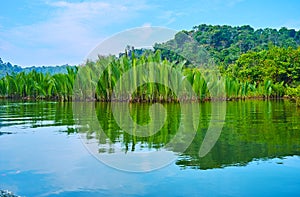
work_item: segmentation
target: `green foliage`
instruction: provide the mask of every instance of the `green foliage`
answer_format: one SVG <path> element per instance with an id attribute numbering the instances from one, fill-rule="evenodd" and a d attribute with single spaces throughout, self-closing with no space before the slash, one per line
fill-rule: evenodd
<path id="1" fill-rule="evenodd" d="M 295 88 L 289 87 L 288 86 L 286 90 L 287 94 L 288 95 L 292 97 L 299 97 L 300 99 L 300 84 L 299 86 Z"/>
<path id="2" fill-rule="evenodd" d="M 226 71 L 228 75 L 239 78 L 240 80 L 260 83 L 266 80 L 271 80 L 277 83 L 282 83 L 289 85 L 293 85 L 300 81 L 300 47 L 297 49 L 287 48 L 281 48 L 273 46 L 268 50 L 264 50 L 257 52 L 251 51 L 241 55 L 235 63 L 230 65 Z"/>
<path id="3" fill-rule="evenodd" d="M 229 74 L 221 77 L 212 71 L 207 69 L 199 68 L 184 68 L 185 62 L 178 63 L 160 59 L 162 58 L 159 50 L 154 53 L 148 53 L 136 58 L 134 51 L 129 58 L 127 54 L 118 58 L 113 56 L 105 57 L 101 57 L 95 62 L 87 62 L 86 65 L 79 67 L 80 71 L 71 67 L 67 68 L 67 74 L 58 73 L 54 75 L 38 73 L 34 70 L 28 73 L 22 72 L 17 74 L 7 75 L 0 80 L 0 93 L 1 97 L 9 98 L 32 99 L 50 99 L 66 101 L 77 100 L 119 101 L 144 102 L 166 102 L 182 100 L 198 100 L 202 101 L 214 99 L 241 99 L 253 97 L 262 97 L 266 98 L 283 96 L 287 85 L 283 81 L 279 82 L 273 82 L 272 77 L 264 77 L 259 80 L 247 80 L 248 78 L 237 77 Z M 116 86 L 119 79 L 130 70 L 130 80 L 125 81 L 118 86 Z M 172 76 L 168 75 L 171 68 L 184 77 Z M 194 98 L 186 85 L 184 85 L 184 81 L 189 82 L 195 94 Z M 154 83 L 148 83 L 149 80 L 153 82 L 155 78 L 160 80 L 165 85 Z M 155 73 L 152 67 L 144 66 L 152 63 L 159 69 Z M 170 89 L 171 85 L 175 90 L 180 91 L 180 95 L 177 95 Z M 138 87 L 135 91 L 130 92 L 133 83 Z M 244 58 L 245 54 L 241 59 L 237 61 L 240 64 L 245 63 Z M 237 71 L 240 76 L 244 76 L 244 70 Z M 76 89 L 74 93 L 73 88 L 76 82 Z M 138 86 L 139 84 L 144 82 L 144 85 Z M 290 90 L 286 93 L 292 94 Z M 256 58 L 257 62 L 260 59 Z M 77 75 L 78 71 L 81 74 Z"/>
<path id="4" fill-rule="evenodd" d="M 203 25 L 196 26 L 190 31 L 182 31 L 176 34 L 173 39 L 161 44 L 156 44 L 153 48 L 162 50 L 163 57 L 173 61 L 181 61 L 182 59 L 179 55 L 183 55 L 186 59 L 191 60 L 193 64 L 198 63 L 203 61 L 203 56 L 197 52 L 199 52 L 198 48 L 203 48 L 217 64 L 222 64 L 225 68 L 236 61 L 240 55 L 245 53 L 251 50 L 254 51 L 268 50 L 270 45 L 286 48 L 290 47 L 293 48 L 300 46 L 300 32 L 293 29 L 282 28 L 279 30 L 267 28 L 254 30 L 251 26 L 247 25 L 235 27 L 224 25 L 223 26 L 217 25 L 211 25 L 201 24 Z"/>
<path id="5" fill-rule="evenodd" d="M 22 72 L 17 74 L 13 73 L 12 75 L 8 75 L 8 74 L 4 77 L 0 79 L 0 96 L 5 98 L 24 99 L 48 99 L 63 100 L 61 101 L 67 100 L 71 100 L 72 94 L 73 94 L 72 89 L 73 89 L 74 79 L 76 75 L 77 69 L 72 68 L 68 68 L 68 74 L 57 74 L 53 75 L 40 73 L 34 70 L 28 73 Z"/>

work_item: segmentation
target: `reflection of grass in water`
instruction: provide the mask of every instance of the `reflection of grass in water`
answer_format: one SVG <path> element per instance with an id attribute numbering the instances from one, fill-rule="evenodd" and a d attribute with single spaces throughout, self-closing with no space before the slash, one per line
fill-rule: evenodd
<path id="1" fill-rule="evenodd" d="M 265 158 L 285 157 L 291 155 L 300 155 L 300 110 L 295 109 L 295 103 L 284 100 L 278 101 L 252 101 L 227 102 L 226 122 L 220 138 L 212 150 L 203 158 L 199 158 L 198 152 L 203 140 L 210 122 L 211 106 L 214 103 L 200 103 L 199 126 L 198 131 L 193 141 L 188 148 L 178 159 L 177 164 L 183 167 L 190 167 L 194 168 L 207 169 L 232 165 L 246 165 L 251 161 L 258 159 Z M 70 127 L 66 130 L 68 133 L 77 132 L 83 132 L 88 139 L 97 139 L 100 145 L 109 145 L 98 151 L 103 152 L 113 152 L 112 148 L 114 143 L 122 145 L 123 151 L 147 151 L 148 149 L 157 150 L 164 148 L 173 138 L 177 131 L 185 111 L 190 111 L 191 106 L 175 103 L 164 104 L 167 110 L 167 121 L 161 130 L 157 133 L 148 137 L 139 137 L 131 135 L 123 131 L 116 123 L 113 116 L 110 103 L 74 103 L 82 116 L 76 124 L 83 127 L 75 129 L 74 124 L 74 118 L 77 118 L 76 113 L 76 108 L 72 110 L 72 103 L 52 103 L 44 102 L 28 104 L 6 102 L 2 101 L 1 113 L 8 117 L 14 116 L 18 122 L 22 118 L 25 123 L 35 125 L 41 121 L 52 121 L 54 126 L 63 125 Z M 132 106 L 130 113 L 133 119 L 139 123 L 144 124 L 149 121 L 149 115 L 148 111 L 150 104 L 146 103 L 142 105 L 136 104 L 129 104 Z M 95 107 L 98 120 L 97 122 L 89 121 L 94 114 L 93 107 Z M 182 124 L 187 126 L 195 120 L 187 119 Z M 99 125 L 100 124 L 104 132 L 100 132 Z M 176 151 L 175 146 L 171 151 Z M 14 118 L 10 119 L 14 124 Z M 179 140 L 177 144 L 181 144 Z"/>
<path id="2" fill-rule="evenodd" d="M 176 164 L 184 168 L 206 169 L 215 168 L 220 168 L 233 165 L 243 166 L 256 159 L 273 158 L 296 155 L 300 155 L 300 138 L 299 127 L 300 123 L 299 119 L 300 115 L 299 111 L 295 110 L 295 104 L 288 101 L 254 101 L 227 102 L 227 111 L 226 122 L 220 138 L 212 150 L 204 157 L 200 159 L 198 153 L 209 125 L 210 120 L 211 106 L 214 103 L 203 103 L 200 105 L 199 124 L 199 129 L 193 141 L 184 153 L 178 153 L 181 155 L 177 160 Z M 98 119 L 103 129 L 106 136 L 114 143 L 121 143 L 124 147 L 124 151 L 140 151 L 136 147 L 146 150 L 150 148 L 159 149 L 163 148 L 173 137 L 176 133 L 182 116 L 179 104 L 165 104 L 168 114 L 167 121 L 163 128 L 153 136 L 145 137 L 141 137 L 133 136 L 121 130 L 113 119 L 111 109 L 108 104 L 100 104 L 97 108 Z M 131 109 L 131 114 L 133 119 L 141 123 L 149 121 L 148 104 L 139 108 L 139 104 L 134 104 Z M 98 137 L 100 144 L 106 144 L 108 141 Z M 180 146 L 180 140 L 175 145 L 172 150 L 176 152 L 176 145 Z M 191 124 L 192 120 L 187 120 L 182 124 Z M 191 110 L 182 105 L 183 110 Z M 105 152 L 112 151 L 103 149 L 99 151 Z"/>
<path id="3" fill-rule="evenodd" d="M 198 131 L 193 141 L 188 148 L 178 159 L 177 164 L 183 167 L 190 167 L 194 168 L 207 169 L 232 165 L 247 165 L 250 161 L 262 159 L 282 157 L 296 155 L 300 155 L 300 110 L 295 108 L 295 103 L 284 100 L 276 101 L 253 101 L 227 102 L 226 122 L 220 138 L 213 149 L 203 158 L 199 158 L 198 152 L 210 122 L 211 106 L 214 103 L 200 103 L 199 126 Z M 164 104 L 167 110 L 167 121 L 161 130 L 157 133 L 148 137 L 141 137 L 133 136 L 121 130 L 114 119 L 110 103 L 73 103 L 79 109 L 72 109 L 72 103 L 54 103 L 49 102 L 21 103 L 4 101 L 0 101 L 1 106 L 1 124 L 4 124 L 4 115 L 13 125 L 15 121 L 23 121 L 23 124 L 38 125 L 39 122 L 52 122 L 48 126 L 57 126 L 62 125 L 70 127 L 65 131 L 69 133 L 78 132 L 83 132 L 89 138 L 96 138 L 100 145 L 119 143 L 124 147 L 124 151 L 135 151 L 151 149 L 161 149 L 173 138 L 177 131 L 185 112 L 190 111 L 192 107 L 184 104 L 173 103 L 171 104 Z M 146 103 L 142 105 L 138 104 L 129 104 L 132 106 L 130 113 L 133 119 L 142 124 L 149 122 L 149 115 L 148 111 L 150 104 Z M 77 110 L 83 115 L 77 124 L 84 128 L 75 129 L 74 127 Z M 93 107 L 95 107 L 98 120 L 97 122 L 89 121 L 93 114 Z M 187 119 L 182 123 L 186 125 L 190 124 L 195 120 Z M 98 150 L 101 152 L 113 152 L 112 148 Z M 100 124 L 104 132 L 100 132 L 99 125 Z M 85 123 L 90 123 L 87 127 Z M 175 147 L 172 151 L 176 151 Z"/>
<path id="4" fill-rule="evenodd" d="M 111 107 L 111 105 L 106 103 L 100 103 L 96 105 L 96 110 L 99 122 L 105 134 L 109 139 L 113 143 L 121 143 L 125 147 L 126 147 L 125 151 L 128 151 L 128 149 L 135 150 L 136 143 L 137 145 L 138 143 L 140 148 L 145 149 L 152 148 L 159 149 L 169 142 L 173 135 L 175 135 L 178 129 L 180 121 L 180 104 L 165 104 L 164 106 L 166 107 L 168 115 L 167 116 L 167 120 L 163 127 L 156 133 L 147 137 L 141 137 L 129 134 L 121 129 L 118 125 L 114 119 Z M 129 104 L 131 118 L 137 123 L 143 125 L 147 124 L 150 120 L 149 111 L 150 104 Z M 99 138 L 99 144 L 106 144 L 107 140 Z M 127 103 L 123 103 L 126 107 Z M 104 137 L 103 135 L 100 137 Z M 119 112 L 122 113 L 122 111 Z"/>
<path id="5" fill-rule="evenodd" d="M 0 111 L 2 115 L 1 120 L 1 126 L 27 125 L 33 128 L 43 127 L 60 126 L 73 126 L 75 122 L 74 122 L 72 110 L 72 103 L 68 103 L 42 102 L 44 101 L 38 102 L 29 102 L 15 101 L 1 100 L 0 103 L 1 106 Z M 70 129 L 69 132 L 73 132 Z"/>

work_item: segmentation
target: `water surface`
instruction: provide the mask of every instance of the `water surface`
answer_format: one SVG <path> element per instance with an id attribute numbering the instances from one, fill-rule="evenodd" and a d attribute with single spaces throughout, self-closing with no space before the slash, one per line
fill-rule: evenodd
<path id="1" fill-rule="evenodd" d="M 273 196 L 300 196 L 300 109 L 296 108 L 294 103 L 282 100 L 278 101 L 250 101 L 228 102 L 226 110 L 226 118 L 220 138 L 210 152 L 204 157 L 200 158 L 198 153 L 211 119 L 211 107 L 214 103 L 200 103 L 199 125 L 198 130 L 192 142 L 184 152 L 177 152 L 175 148 L 169 150 L 166 146 L 178 130 L 180 123 L 185 125 L 193 124 L 193 120 L 183 122 L 185 113 L 191 110 L 195 104 L 164 104 L 168 115 L 162 128 L 156 133 L 148 137 L 138 137 L 127 133 L 119 126 L 114 118 L 110 104 L 100 103 L 95 104 L 83 103 L 77 104 L 86 110 L 85 118 L 89 119 L 94 109 L 97 119 L 97 123 L 102 128 L 102 132 L 95 130 L 96 126 L 83 124 L 76 118 L 73 103 L 39 102 L 18 102 L 0 101 L 0 189 L 6 189 L 22 196 L 98 196 L 102 195 L 117 196 L 161 196 L 168 194 L 175 196 L 252 196 L 256 195 Z M 129 157 L 142 153 L 155 152 L 171 154 L 176 160 L 159 169 L 144 173 L 127 172 L 110 167 L 98 160 L 95 154 L 107 156 L 112 158 Z M 149 104 L 132 104 L 129 109 L 133 120 L 142 125 L 149 123 Z M 89 143 L 93 143 L 97 150 L 92 154 L 87 149 Z M 119 104 L 120 114 L 122 108 L 128 104 Z M 143 165 L 137 160 L 137 165 Z M 155 161 L 147 160 L 150 164 Z"/>

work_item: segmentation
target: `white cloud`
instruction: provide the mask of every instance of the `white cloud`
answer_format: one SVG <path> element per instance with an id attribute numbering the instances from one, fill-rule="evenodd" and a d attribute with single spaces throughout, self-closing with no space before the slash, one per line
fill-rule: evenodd
<path id="1" fill-rule="evenodd" d="M 88 2 L 72 3 L 64 1 L 57 1 L 59 2 L 48 3 L 49 5 L 60 9 L 59 11 L 58 9 L 57 15 L 65 20 L 92 20 L 101 17 L 105 17 L 104 20 L 97 21 L 103 23 L 107 23 L 111 22 L 110 19 L 122 16 L 123 17 L 127 17 L 129 13 L 129 11 L 133 11 L 137 9 L 138 8 L 142 8 L 142 6 L 133 6 L 133 5 L 120 2 L 114 3 L 113 1 L 105 2 Z M 136 1 L 131 1 L 134 2 Z"/>
<path id="2" fill-rule="evenodd" d="M 51 12 L 48 20 L 30 25 L 15 27 L 9 30 L 0 32 L 0 37 L 2 38 L 0 51 L 6 59 L 10 58 L 11 62 L 25 65 L 58 64 L 66 63 L 77 64 L 82 62 L 89 51 L 98 44 L 101 40 L 107 36 L 105 31 L 107 27 L 117 25 L 127 21 L 134 17 L 141 10 L 147 9 L 147 5 L 142 1 L 129 1 L 85 2 L 72 3 L 65 1 L 56 1 L 47 3 Z M 15 57 L 5 57 L 9 55 Z"/>
<path id="3" fill-rule="evenodd" d="M 13 63 L 23 65 L 40 65 L 44 64 L 48 65 L 68 63 L 73 64 L 77 64 L 84 60 L 89 51 L 96 47 L 98 43 L 108 36 L 115 33 L 119 30 L 122 30 L 126 23 L 126 29 L 132 27 L 132 23 L 148 27 L 151 23 L 144 23 L 150 21 L 161 25 L 168 26 L 175 23 L 178 18 L 183 17 L 190 11 L 196 9 L 198 13 L 235 5 L 243 0 L 200 0 L 190 6 L 180 8 L 179 10 L 174 10 L 170 7 L 166 7 L 166 3 L 154 2 L 147 0 L 126 0 L 122 1 L 116 0 L 111 0 L 72 2 L 65 0 L 44 0 L 47 7 L 48 19 L 26 25 L 15 27 L 9 29 L 0 27 L 0 53 L 2 58 Z M 147 21 L 140 21 L 143 16 Z M 187 1 L 187 5 L 191 4 Z M 146 18 L 144 14 L 148 14 Z"/>

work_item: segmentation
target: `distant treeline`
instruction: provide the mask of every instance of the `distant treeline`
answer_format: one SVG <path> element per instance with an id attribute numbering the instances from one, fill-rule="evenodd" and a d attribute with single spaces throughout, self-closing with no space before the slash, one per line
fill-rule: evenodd
<path id="1" fill-rule="evenodd" d="M 34 70 L 39 73 L 44 73 L 44 74 L 48 73 L 52 75 L 54 74 L 63 73 L 67 73 L 67 67 L 70 67 L 70 65 L 52 66 L 40 66 L 22 67 L 17 65 L 13 65 L 9 62 L 3 62 L 3 61 L 0 57 L 0 78 L 3 77 L 8 74 L 10 75 L 14 73 L 19 73 L 24 71 L 26 73 L 30 72 Z"/>

